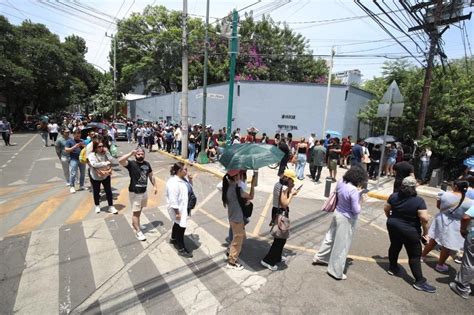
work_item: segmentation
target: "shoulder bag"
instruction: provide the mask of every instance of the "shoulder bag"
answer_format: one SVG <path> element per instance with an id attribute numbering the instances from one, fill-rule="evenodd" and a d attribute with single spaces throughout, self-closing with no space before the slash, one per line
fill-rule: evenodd
<path id="1" fill-rule="evenodd" d="M 253 210 L 253 203 L 250 202 L 247 206 L 245 199 L 241 197 L 241 189 L 237 184 L 236 186 L 236 192 L 238 201 L 243 213 L 243 216 L 247 218 L 251 217 Z"/>
<path id="2" fill-rule="evenodd" d="M 288 239 L 290 234 L 290 223 L 288 210 L 286 209 L 281 208 L 281 204 L 280 197 L 281 199 L 282 190 L 282 186 L 280 190 L 279 199 L 278 212 L 274 220 L 274 222 L 270 231 L 272 236 L 275 238 L 284 239 Z"/>
<path id="3" fill-rule="evenodd" d="M 95 168 L 95 170 L 98 176 L 101 177 L 107 177 L 111 175 L 112 175 L 112 169 L 111 165 L 110 165 L 103 167 L 99 168 Z M 97 155 L 95 154 L 96 155 L 96 159 L 97 159 Z"/>
<path id="4" fill-rule="evenodd" d="M 329 197 L 324 203 L 321 210 L 327 212 L 334 212 L 336 208 L 338 200 L 337 189 L 336 187 L 336 190 L 331 193 Z"/>

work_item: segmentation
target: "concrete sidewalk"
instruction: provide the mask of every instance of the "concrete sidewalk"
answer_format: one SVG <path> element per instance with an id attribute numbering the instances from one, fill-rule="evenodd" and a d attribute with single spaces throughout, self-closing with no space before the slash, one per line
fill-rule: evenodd
<path id="1" fill-rule="evenodd" d="M 325 178 L 329 176 L 329 171 L 327 167 L 323 168 L 320 181 L 321 183 L 314 182 L 309 176 L 309 164 L 306 162 L 305 170 L 306 178 L 296 185 L 304 184 L 298 196 L 317 200 L 325 200 L 324 195 L 326 182 Z M 377 181 L 369 180 L 368 187 L 370 198 L 382 200 L 387 200 L 390 195 L 393 191 L 393 187 L 394 177 L 384 177 L 380 179 L 378 190 L 376 186 Z M 257 190 L 272 193 L 274 184 L 278 181 L 277 170 L 266 167 L 259 169 Z M 226 170 L 219 162 L 216 162 L 207 164 L 191 163 L 187 160 L 173 154 L 170 154 L 164 151 L 157 151 L 160 153 L 171 157 L 198 169 L 211 173 L 218 177 L 222 178 L 225 174 Z M 436 198 L 441 189 L 424 185 L 417 187 L 417 192 L 422 196 L 432 198 Z M 338 166 L 336 178 L 340 180 L 347 170 Z M 331 183 L 331 191 L 335 188 L 335 183 Z M 252 175 L 252 171 L 248 171 L 249 180 Z M 295 165 L 289 164 L 290 169 Z"/>

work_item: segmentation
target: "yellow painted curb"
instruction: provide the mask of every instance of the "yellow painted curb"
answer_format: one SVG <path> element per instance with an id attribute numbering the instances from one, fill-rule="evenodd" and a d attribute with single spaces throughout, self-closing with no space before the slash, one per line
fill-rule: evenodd
<path id="1" fill-rule="evenodd" d="M 191 163 L 190 161 L 179 156 L 174 155 L 164 151 L 159 150 L 158 153 L 165 155 L 181 162 L 190 166 L 194 167 L 198 169 L 212 174 L 221 179 L 222 179 L 225 174 L 221 172 L 207 168 L 197 163 Z"/>
<path id="2" fill-rule="evenodd" d="M 384 201 L 388 200 L 389 196 L 390 195 L 387 195 L 375 192 L 368 192 L 368 194 L 367 195 L 372 198 L 380 199 L 381 200 L 386 200 Z"/>

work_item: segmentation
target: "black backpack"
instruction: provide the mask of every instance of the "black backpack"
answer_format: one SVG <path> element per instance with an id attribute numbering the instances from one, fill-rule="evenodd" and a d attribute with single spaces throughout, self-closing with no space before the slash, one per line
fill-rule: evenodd
<path id="1" fill-rule="evenodd" d="M 250 202 L 247 206 L 243 197 L 242 199 L 241 193 L 241 189 L 237 184 L 236 186 L 236 192 L 238 201 L 243 213 L 243 216 L 247 218 L 251 217 L 253 209 L 253 203 Z"/>

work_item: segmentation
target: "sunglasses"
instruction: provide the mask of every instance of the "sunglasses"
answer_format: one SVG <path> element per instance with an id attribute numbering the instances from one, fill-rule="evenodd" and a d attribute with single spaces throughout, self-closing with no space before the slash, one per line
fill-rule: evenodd
<path id="1" fill-rule="evenodd" d="M 100 148 L 105 146 L 104 145 L 99 145 L 96 147 Z"/>

